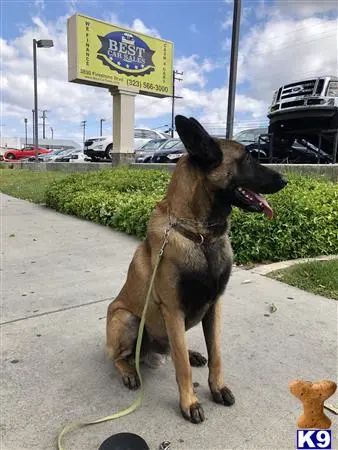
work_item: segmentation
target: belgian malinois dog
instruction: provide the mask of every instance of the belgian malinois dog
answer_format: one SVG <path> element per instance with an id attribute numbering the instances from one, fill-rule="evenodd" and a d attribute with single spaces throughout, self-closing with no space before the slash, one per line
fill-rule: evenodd
<path id="1" fill-rule="evenodd" d="M 225 383 L 222 371 L 220 340 L 221 318 L 221 298 L 230 276 L 233 260 L 232 248 L 227 234 L 229 218 L 233 205 L 249 212 L 263 212 L 270 218 L 274 212 L 262 195 L 276 193 L 286 185 L 287 181 L 278 173 L 261 165 L 249 155 L 244 146 L 234 141 L 212 138 L 196 119 L 176 115 L 175 122 L 177 131 L 187 151 L 187 155 L 182 156 L 177 164 L 164 199 L 157 204 L 149 219 L 146 239 L 137 247 L 128 271 L 127 279 L 118 296 L 108 307 L 106 327 L 108 357 L 112 359 L 126 386 L 135 390 L 140 384 L 133 359 L 139 324 L 156 259 L 164 240 L 165 230 L 169 229 L 168 240 L 155 280 L 146 318 L 143 350 L 159 354 L 169 352 L 174 364 L 179 391 L 179 404 L 183 417 L 196 424 L 204 421 L 204 413 L 193 388 L 191 366 L 206 365 L 206 360 L 200 353 L 188 350 L 184 332 L 202 321 L 208 355 L 209 385 L 215 403 L 230 406 L 235 402 L 234 396 Z"/>

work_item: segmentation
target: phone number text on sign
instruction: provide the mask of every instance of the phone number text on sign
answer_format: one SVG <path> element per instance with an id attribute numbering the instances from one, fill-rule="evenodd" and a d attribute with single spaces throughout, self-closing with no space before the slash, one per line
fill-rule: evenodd
<path id="1" fill-rule="evenodd" d="M 165 92 L 166 94 L 169 90 L 167 86 L 160 85 L 142 81 L 128 79 L 127 81 L 127 85 L 130 86 L 136 87 L 140 89 L 146 89 L 152 91 L 161 92 Z"/>

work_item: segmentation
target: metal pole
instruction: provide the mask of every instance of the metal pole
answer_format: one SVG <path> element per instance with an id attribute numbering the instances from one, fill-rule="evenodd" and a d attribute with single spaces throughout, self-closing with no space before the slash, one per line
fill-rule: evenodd
<path id="1" fill-rule="evenodd" d="M 100 136 L 102 136 L 103 128 L 103 122 L 105 122 L 105 120 L 106 119 L 102 118 L 100 120 Z"/>
<path id="2" fill-rule="evenodd" d="M 173 69 L 172 80 L 173 85 L 172 100 L 172 110 L 171 127 L 171 138 L 175 137 L 174 136 L 174 125 L 175 107 L 175 72 Z"/>
<path id="3" fill-rule="evenodd" d="M 174 124 L 175 116 L 175 99 L 181 98 L 183 98 L 179 96 L 175 96 L 175 81 L 180 81 L 184 80 L 181 78 L 177 78 L 176 75 L 181 75 L 181 76 L 185 73 L 183 72 L 178 72 L 177 70 L 173 70 L 173 76 L 172 80 L 173 84 L 172 105 L 172 109 L 171 128 L 171 136 L 173 139 L 174 135 L 175 123 Z"/>
<path id="4" fill-rule="evenodd" d="M 35 125 L 35 116 L 34 109 L 32 109 L 32 143 L 34 146 L 34 139 L 35 127 L 34 123 Z"/>
<path id="5" fill-rule="evenodd" d="M 27 143 L 27 122 L 28 122 L 27 118 L 24 118 L 25 128 L 25 146 L 26 148 L 28 144 Z"/>
<path id="6" fill-rule="evenodd" d="M 228 97 L 227 120 L 226 131 L 226 138 L 231 139 L 233 135 L 234 112 L 235 106 L 235 98 L 236 86 L 237 70 L 238 50 L 239 42 L 240 26 L 241 4 L 241 0 L 234 0 L 233 18 L 232 35 L 231 55 L 230 66 L 229 82 Z"/>
<path id="7" fill-rule="evenodd" d="M 46 114 L 47 110 L 43 110 L 42 113 L 42 117 L 41 117 L 43 121 L 43 139 L 45 139 L 45 126 Z"/>
<path id="8" fill-rule="evenodd" d="M 38 161 L 38 104 L 37 83 L 37 60 L 36 55 L 37 43 L 36 39 L 33 39 L 33 61 L 34 83 L 34 128 L 33 143 L 35 151 L 35 159 L 37 163 Z"/>
<path id="9" fill-rule="evenodd" d="M 86 124 L 86 120 L 85 120 L 81 122 L 81 126 L 83 127 L 83 145 L 85 142 L 85 132 Z"/>
<path id="10" fill-rule="evenodd" d="M 51 127 L 50 126 L 51 134 L 51 138 L 53 141 L 54 131 L 52 127 Z"/>

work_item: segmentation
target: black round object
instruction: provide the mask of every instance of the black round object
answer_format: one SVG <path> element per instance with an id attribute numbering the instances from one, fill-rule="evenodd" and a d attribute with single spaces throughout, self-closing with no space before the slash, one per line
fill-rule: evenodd
<path id="1" fill-rule="evenodd" d="M 113 435 L 108 438 L 100 445 L 99 450 L 150 450 L 147 444 L 144 439 L 137 435 L 132 433 L 120 433 Z"/>

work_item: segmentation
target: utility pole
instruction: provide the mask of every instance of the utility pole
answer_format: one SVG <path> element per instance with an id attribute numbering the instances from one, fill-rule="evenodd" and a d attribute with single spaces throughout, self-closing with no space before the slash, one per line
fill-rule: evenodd
<path id="1" fill-rule="evenodd" d="M 235 96 L 236 88 L 237 68 L 238 52 L 239 42 L 240 26 L 241 6 L 241 0 L 234 0 L 233 14 L 232 37 L 231 49 L 230 72 L 229 77 L 228 100 L 227 116 L 226 135 L 226 139 L 231 139 L 233 135 L 234 112 L 235 106 Z"/>
<path id="2" fill-rule="evenodd" d="M 32 142 L 34 146 L 34 142 L 35 136 L 34 138 L 35 134 L 34 136 L 35 130 L 35 111 L 36 110 L 32 109 Z"/>
<path id="3" fill-rule="evenodd" d="M 106 119 L 102 118 L 100 120 L 100 136 L 102 136 L 102 123 L 105 122 Z"/>
<path id="4" fill-rule="evenodd" d="M 81 126 L 83 129 L 83 145 L 85 142 L 85 135 L 86 123 L 87 121 L 85 120 L 83 121 L 81 121 Z"/>
<path id="5" fill-rule="evenodd" d="M 50 111 L 47 110 L 42 110 L 42 116 L 39 118 L 42 118 L 43 132 L 43 139 L 45 139 L 45 125 L 46 117 L 47 119 L 46 113 Z"/>
<path id="6" fill-rule="evenodd" d="M 38 162 L 38 99 L 37 84 L 38 86 L 37 79 L 37 48 L 50 48 L 54 45 L 52 40 L 39 40 L 33 39 L 33 66 L 34 88 L 34 131 L 33 136 L 34 140 L 35 158 L 36 162 Z"/>
<path id="7" fill-rule="evenodd" d="M 179 98 L 183 98 L 181 97 L 175 96 L 175 81 L 181 81 L 184 79 L 176 77 L 176 75 L 182 76 L 183 74 L 183 72 L 178 72 L 177 70 L 173 70 L 173 76 L 172 80 L 173 84 L 172 107 L 172 111 L 171 128 L 171 135 L 172 139 L 174 136 L 175 122 L 174 124 L 175 114 L 175 99 Z"/>
<path id="8" fill-rule="evenodd" d="M 26 118 L 24 118 L 25 130 L 25 147 L 27 147 L 27 125 L 28 119 Z"/>

